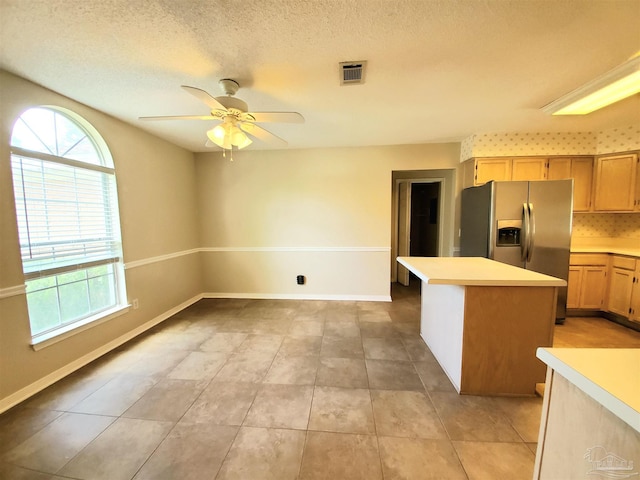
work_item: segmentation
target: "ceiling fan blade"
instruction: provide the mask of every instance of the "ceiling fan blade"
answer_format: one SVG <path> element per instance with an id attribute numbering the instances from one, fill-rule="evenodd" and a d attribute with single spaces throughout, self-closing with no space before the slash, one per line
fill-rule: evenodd
<path id="1" fill-rule="evenodd" d="M 254 118 L 256 122 L 268 122 L 291 123 L 304 123 L 305 121 L 304 117 L 300 113 L 294 112 L 249 112 L 248 115 L 250 115 Z"/>
<path id="2" fill-rule="evenodd" d="M 283 139 L 275 135 L 261 127 L 252 123 L 248 122 L 243 122 L 239 124 L 240 128 L 247 133 L 257 138 L 262 141 L 273 145 L 284 146 L 289 144 Z"/>
<path id="3" fill-rule="evenodd" d="M 213 110 L 219 110 L 228 111 L 224 106 L 208 93 L 205 91 L 195 87 L 185 86 L 183 85 L 180 87 L 197 98 L 208 106 Z"/>
<path id="4" fill-rule="evenodd" d="M 206 140 L 205 145 L 207 147 L 217 147 L 217 145 L 211 141 L 211 140 L 207 138 L 207 142 Z"/>
<path id="5" fill-rule="evenodd" d="M 153 116 L 139 117 L 140 120 L 148 120 L 152 121 L 161 120 L 218 120 L 217 118 L 211 115 L 181 115 L 177 116 Z"/>

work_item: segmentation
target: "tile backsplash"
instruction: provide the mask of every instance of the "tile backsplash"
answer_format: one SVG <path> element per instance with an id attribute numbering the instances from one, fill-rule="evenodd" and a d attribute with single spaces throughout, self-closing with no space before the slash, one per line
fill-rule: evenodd
<path id="1" fill-rule="evenodd" d="M 640 214 L 636 213 L 575 213 L 573 216 L 573 231 L 572 236 L 575 238 L 587 238 L 591 237 L 608 238 L 630 238 L 640 240 Z"/>

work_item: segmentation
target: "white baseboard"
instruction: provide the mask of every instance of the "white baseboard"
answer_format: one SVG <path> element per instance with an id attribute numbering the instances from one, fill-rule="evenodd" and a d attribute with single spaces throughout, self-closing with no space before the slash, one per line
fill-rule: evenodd
<path id="1" fill-rule="evenodd" d="M 88 353 L 59 369 L 51 373 L 31 384 L 0 400 L 0 413 L 5 411 L 25 400 L 65 377 L 137 336 L 193 304 L 203 298 L 203 294 L 199 294 L 119 337 L 113 340 L 93 351 Z"/>
<path id="2" fill-rule="evenodd" d="M 215 299 L 220 298 L 249 299 L 265 299 L 288 300 L 319 300 L 342 301 L 364 301 L 387 302 L 392 302 L 391 295 L 341 295 L 319 294 L 287 294 L 265 293 L 240 293 L 218 292 L 209 292 L 203 294 L 203 298 Z"/>

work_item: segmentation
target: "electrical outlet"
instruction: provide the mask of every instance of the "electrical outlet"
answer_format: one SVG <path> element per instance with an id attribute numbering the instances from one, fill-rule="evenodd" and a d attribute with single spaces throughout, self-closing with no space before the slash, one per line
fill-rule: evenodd
<path id="1" fill-rule="evenodd" d="M 132 305 L 134 310 L 139 308 L 139 303 L 138 299 L 133 299 L 132 301 Z"/>

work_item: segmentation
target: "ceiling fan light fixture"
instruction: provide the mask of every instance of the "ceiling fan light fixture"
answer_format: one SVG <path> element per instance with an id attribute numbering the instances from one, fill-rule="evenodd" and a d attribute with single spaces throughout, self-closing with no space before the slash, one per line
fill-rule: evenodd
<path id="1" fill-rule="evenodd" d="M 554 115 L 584 115 L 624 99 L 640 92 L 640 53 L 628 61 L 562 97 L 541 108 L 544 112 Z"/>
<path id="2" fill-rule="evenodd" d="M 221 123 L 209 131 L 207 133 L 208 137 L 214 142 L 218 141 L 223 142 L 226 133 L 225 129 Z"/>
<path id="3" fill-rule="evenodd" d="M 230 150 L 233 146 L 241 150 L 252 143 L 252 140 L 238 127 L 234 121 L 227 117 L 223 123 L 218 125 L 207 132 L 208 138 L 215 144 L 224 149 Z"/>
<path id="4" fill-rule="evenodd" d="M 242 149 L 246 147 L 252 143 L 252 140 L 242 131 L 238 127 L 234 127 L 234 130 L 231 135 L 231 144 L 237 146 L 238 149 Z"/>

